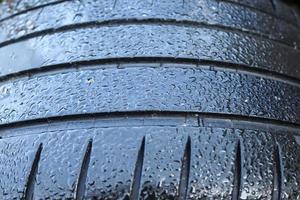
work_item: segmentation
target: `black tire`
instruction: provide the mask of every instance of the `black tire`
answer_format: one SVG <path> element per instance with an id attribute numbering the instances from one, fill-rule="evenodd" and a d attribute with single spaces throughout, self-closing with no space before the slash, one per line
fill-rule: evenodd
<path id="1" fill-rule="evenodd" d="M 0 137 L 0 199 L 165 199 L 249 199 L 300 200 L 300 63 L 300 18 L 298 8 L 276 0 L 103 0 L 25 0 L 17 1 L 5 0 L 0 5 Z"/>

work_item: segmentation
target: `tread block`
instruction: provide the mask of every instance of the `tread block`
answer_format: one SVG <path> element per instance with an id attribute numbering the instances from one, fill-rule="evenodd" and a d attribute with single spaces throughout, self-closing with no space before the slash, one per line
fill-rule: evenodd
<path id="1" fill-rule="evenodd" d="M 276 139 L 278 143 L 279 152 L 280 160 L 279 166 L 281 171 L 281 199 L 286 200 L 298 199 L 300 196 L 299 192 L 300 184 L 300 158 L 299 154 L 300 148 L 300 138 L 299 136 L 295 136 L 287 135 L 283 132 L 277 136 Z"/>
<path id="2" fill-rule="evenodd" d="M 146 131 L 140 128 L 106 128 L 108 129 L 98 130 L 94 131 L 93 144 L 93 149 L 91 154 L 90 165 L 87 175 L 86 196 L 87 199 L 116 199 L 128 197 L 131 191 L 130 191 L 133 180 L 133 174 L 139 148 Z"/>
<path id="3" fill-rule="evenodd" d="M 34 199 L 66 199 L 74 197 L 75 186 L 79 175 L 82 161 L 85 151 L 86 145 L 89 139 L 88 134 L 78 134 L 78 131 L 70 131 L 66 132 L 62 131 L 58 131 L 43 136 L 41 139 L 44 140 L 43 145 L 43 150 L 39 164 L 38 172 L 36 176 L 36 182 L 34 194 Z"/>
<path id="4" fill-rule="evenodd" d="M 165 199 L 174 199 L 178 197 L 179 193 L 180 176 L 182 172 L 182 161 L 184 154 L 184 150 L 185 144 L 187 140 L 187 135 L 177 132 L 176 128 L 170 129 L 166 131 L 159 128 L 149 130 L 146 138 L 144 162 L 141 182 L 142 184 L 140 195 L 140 199 L 147 199 L 151 198 L 158 199 L 156 198 Z"/>
<path id="5" fill-rule="evenodd" d="M 1 175 L 0 184 L 0 199 L 6 200 L 17 199 L 21 199 L 24 195 L 27 182 L 30 170 L 31 170 L 35 155 L 39 145 L 40 145 L 39 137 L 26 136 L 24 137 L 13 138 L 2 140 L 0 140 L 0 177 Z"/>
<path id="6" fill-rule="evenodd" d="M 242 157 L 241 162 L 242 164 L 241 168 L 242 170 L 240 199 L 272 199 L 274 176 L 274 145 L 275 143 L 272 134 L 266 132 L 246 130 L 240 133 L 241 137 L 241 147 Z"/>
<path id="7" fill-rule="evenodd" d="M 182 132 L 190 135 L 191 139 L 192 152 L 191 161 L 191 172 L 188 192 L 188 199 L 230 199 L 233 191 L 234 178 L 235 164 L 234 166 L 236 151 L 235 153 L 236 143 L 238 138 L 233 131 L 224 129 L 196 128 L 191 129 L 189 128 L 183 128 Z"/>

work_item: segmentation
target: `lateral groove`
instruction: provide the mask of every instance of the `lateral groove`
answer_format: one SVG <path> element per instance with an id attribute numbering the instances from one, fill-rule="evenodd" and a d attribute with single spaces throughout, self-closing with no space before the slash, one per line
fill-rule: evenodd
<path id="1" fill-rule="evenodd" d="M 129 199 L 132 200 L 138 200 L 139 198 L 140 193 L 141 181 L 143 166 L 144 159 L 145 145 L 145 135 L 142 140 L 140 148 L 138 152 L 137 159 L 135 166 L 133 177 L 132 184 L 130 191 Z"/>
<path id="2" fill-rule="evenodd" d="M 36 175 L 38 171 L 38 167 L 42 150 L 43 148 L 43 144 L 41 143 L 38 148 L 36 152 L 34 160 L 31 167 L 29 175 L 27 179 L 26 187 L 24 195 L 24 200 L 33 200 L 34 190 L 34 188 L 36 180 Z"/>
<path id="3" fill-rule="evenodd" d="M 297 9 L 292 9 L 293 14 L 297 21 L 297 22 L 299 25 L 300 27 L 300 14 L 296 13 L 299 12 L 295 10 Z M 300 10 L 299 9 L 299 11 L 300 11 Z"/>
<path id="4" fill-rule="evenodd" d="M 274 0 L 270 0 L 273 10 L 276 11 L 277 9 L 277 8 L 276 4 Z"/>
<path id="5" fill-rule="evenodd" d="M 182 163 L 180 177 L 179 187 L 178 192 L 178 196 L 177 200 L 185 200 L 187 199 L 189 180 L 190 172 L 191 154 L 191 139 L 189 135 L 185 146 L 184 154 L 182 159 Z"/>
<path id="6" fill-rule="evenodd" d="M 235 161 L 235 165 L 234 163 L 235 168 L 234 173 L 234 179 L 232 195 L 232 200 L 238 200 L 240 199 L 241 183 L 241 172 L 242 174 L 241 167 L 242 167 L 241 160 L 241 151 L 240 140 L 237 141 L 235 152 L 236 150 Z"/>
<path id="7" fill-rule="evenodd" d="M 84 156 L 83 158 L 81 167 L 79 175 L 75 189 L 75 200 L 83 200 L 84 198 L 86 186 L 86 182 L 87 174 L 89 166 L 91 153 L 92 149 L 92 145 L 93 141 L 94 140 L 90 139 L 87 145 Z"/>
<path id="8" fill-rule="evenodd" d="M 281 200 L 281 196 L 282 180 L 282 172 L 281 155 L 281 151 L 278 143 L 276 143 L 274 150 L 274 164 L 273 171 L 274 175 L 272 196 L 272 200 Z"/>
<path id="9" fill-rule="evenodd" d="M 163 57 L 119 57 L 115 58 L 99 59 L 94 60 L 82 61 L 70 63 L 60 63 L 62 64 L 44 66 L 39 68 L 34 68 L 4 75 L 0 77 L 0 82 L 2 82 L 19 79 L 19 78 L 37 76 L 47 73 L 52 72 L 56 73 L 71 69 L 83 69 L 86 67 L 104 65 L 102 68 L 106 68 L 108 64 L 116 64 L 123 65 L 121 64 L 151 63 L 158 64 L 156 63 L 167 64 L 191 64 L 200 69 L 209 66 L 211 70 L 234 71 L 232 72 L 247 74 L 285 83 L 293 86 L 300 87 L 300 79 L 289 76 L 281 73 L 260 68 L 256 67 L 252 67 L 247 65 L 229 62 L 208 60 L 203 59 L 185 58 Z"/>
<path id="10" fill-rule="evenodd" d="M 129 18 L 127 19 L 113 19 L 101 21 L 93 21 L 81 23 L 72 24 L 63 26 L 56 28 L 50 28 L 39 31 L 27 34 L 23 36 L 5 41 L 0 43 L 0 48 L 11 44 L 19 42 L 36 37 L 63 32 L 79 29 L 96 27 L 109 26 L 134 25 L 148 25 L 146 24 L 157 25 L 161 24 L 165 25 L 184 26 L 211 29 L 226 32 L 230 32 L 234 33 L 245 34 L 259 39 L 263 38 L 269 40 L 297 51 L 293 46 L 285 42 L 275 39 L 268 34 L 266 34 L 252 30 L 234 28 L 232 27 L 216 24 L 209 24 L 204 22 L 200 22 L 189 20 L 166 19 L 158 18 Z"/>

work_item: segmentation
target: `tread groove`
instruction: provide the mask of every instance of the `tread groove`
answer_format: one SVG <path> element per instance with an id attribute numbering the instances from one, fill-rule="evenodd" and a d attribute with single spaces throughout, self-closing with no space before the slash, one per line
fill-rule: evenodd
<path id="1" fill-rule="evenodd" d="M 130 191 L 129 199 L 132 200 L 137 200 L 139 199 L 141 182 L 143 166 L 144 159 L 145 145 L 145 136 L 144 136 L 141 143 L 140 148 L 138 152 L 137 158 L 136 162 L 133 176 L 132 185 Z"/>
<path id="2" fill-rule="evenodd" d="M 241 167 L 242 167 L 241 160 L 241 143 L 239 139 L 237 142 L 235 151 L 236 151 L 235 159 L 235 163 L 234 180 L 234 185 L 232 193 L 232 200 L 238 200 L 240 199 L 241 183 L 241 172 L 242 174 Z"/>
<path id="3" fill-rule="evenodd" d="M 276 11 L 277 9 L 276 3 L 275 0 L 270 0 L 273 10 Z"/>
<path id="4" fill-rule="evenodd" d="M 34 32 L 12 39 L 2 42 L 0 42 L 0 48 L 9 45 L 29 39 L 46 35 L 56 34 L 57 33 L 76 30 L 78 29 L 98 27 L 107 26 L 111 26 L 134 25 L 160 25 L 158 24 L 168 25 L 181 26 L 211 29 L 225 32 L 229 32 L 249 35 L 258 39 L 262 39 L 263 38 L 269 40 L 297 51 L 293 46 L 285 42 L 275 39 L 271 35 L 253 31 L 255 30 L 241 29 L 232 27 L 216 24 L 209 24 L 204 22 L 200 22 L 189 20 L 166 19 L 160 18 L 130 18 L 126 19 L 114 19 L 99 21 L 93 21 L 74 24 L 67 25 L 55 28 L 50 28 Z M 296 28 L 300 29 L 299 27 Z"/>
<path id="5" fill-rule="evenodd" d="M 81 167 L 79 175 L 75 189 L 75 198 L 76 200 L 80 200 L 84 199 L 86 183 L 87 174 L 89 166 L 91 153 L 92 149 L 93 140 L 91 138 L 88 143 L 86 148 L 84 157 L 83 158 Z"/>
<path id="6" fill-rule="evenodd" d="M 185 146 L 184 154 L 182 159 L 182 163 L 181 170 L 179 186 L 178 193 L 178 200 L 185 200 L 187 199 L 189 180 L 190 172 L 191 154 L 191 139 L 189 135 Z"/>
<path id="7" fill-rule="evenodd" d="M 41 143 L 38 148 L 36 152 L 34 160 L 31 167 L 29 175 L 27 180 L 25 193 L 24 194 L 24 200 L 33 200 L 34 191 L 34 187 L 36 180 L 36 175 L 38 171 L 38 167 L 41 155 L 42 150 L 43 148 L 43 144 Z"/>
<path id="8" fill-rule="evenodd" d="M 299 25 L 300 27 L 300 14 L 296 13 L 299 12 L 295 9 L 292 9 L 293 14 L 297 21 L 297 22 Z M 299 11 L 300 13 L 300 8 Z"/>
<path id="9" fill-rule="evenodd" d="M 274 169 L 273 167 L 274 173 L 273 187 L 272 196 L 272 200 L 281 200 L 281 196 L 282 178 L 282 172 L 281 155 L 281 151 L 278 143 L 276 143 L 274 150 Z"/>
<path id="10" fill-rule="evenodd" d="M 33 119 L 30 120 L 18 121 L 5 124 L 0 124 L 0 131 L 11 128 L 15 128 L 26 127 L 31 125 L 35 125 L 48 124 L 59 122 L 65 122 L 85 119 L 93 119 L 91 120 L 97 119 L 113 117 L 118 117 L 141 116 L 145 117 L 146 116 L 150 116 L 154 114 L 156 115 L 165 116 L 184 115 L 182 116 L 191 115 L 197 115 L 199 119 L 213 119 L 228 120 L 232 120 L 241 122 L 252 123 L 260 124 L 270 128 L 274 128 L 279 129 L 281 128 L 286 129 L 290 129 L 298 132 L 300 129 L 300 125 L 295 123 L 283 121 L 272 119 L 263 118 L 255 116 L 246 116 L 230 114 L 214 113 L 195 112 L 173 111 L 164 111 L 151 110 L 147 111 L 134 111 L 120 112 L 98 113 L 90 113 L 82 114 L 66 115 L 50 117 Z"/>
<path id="11" fill-rule="evenodd" d="M 113 7 L 111 8 L 115 9 L 117 4 L 117 1 L 119 0 L 114 0 L 113 5 Z"/>

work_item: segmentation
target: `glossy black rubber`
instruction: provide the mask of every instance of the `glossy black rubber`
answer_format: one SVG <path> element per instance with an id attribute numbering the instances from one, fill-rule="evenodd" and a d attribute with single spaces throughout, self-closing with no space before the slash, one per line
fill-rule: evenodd
<path id="1" fill-rule="evenodd" d="M 300 13 L 298 8 L 278 0 L 77 0 L 4 0 L 0 6 L 0 199 L 77 199 L 122 199 L 127 200 L 150 199 L 225 199 L 300 200 Z"/>

